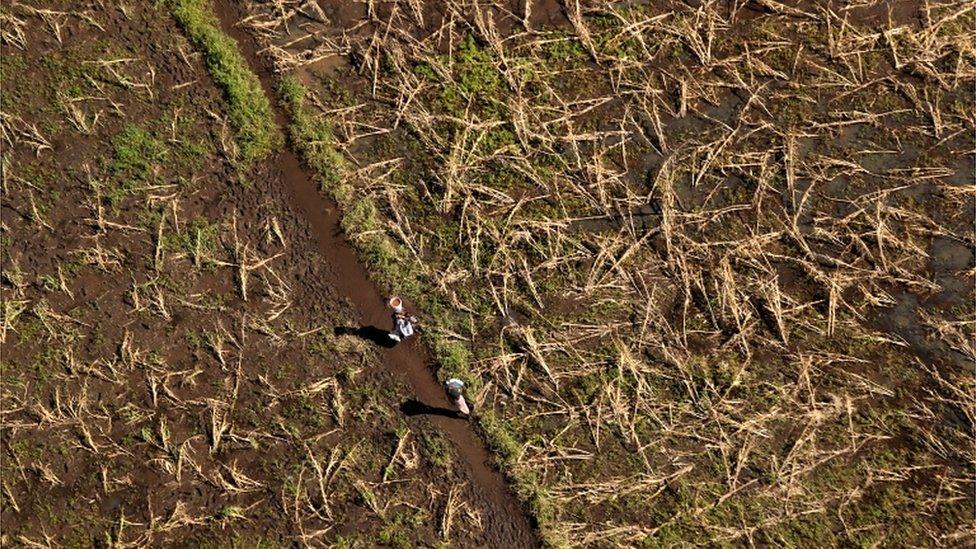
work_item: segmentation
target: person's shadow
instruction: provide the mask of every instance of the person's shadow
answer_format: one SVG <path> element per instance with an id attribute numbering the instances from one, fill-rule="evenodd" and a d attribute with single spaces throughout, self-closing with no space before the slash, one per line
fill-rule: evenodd
<path id="1" fill-rule="evenodd" d="M 411 417 L 419 415 L 435 415 L 453 418 L 464 419 L 457 411 L 445 408 L 431 406 L 419 401 L 415 399 L 409 399 L 400 404 L 400 409 L 403 414 Z"/>
<path id="2" fill-rule="evenodd" d="M 347 335 L 353 335 L 382 347 L 387 348 L 392 348 L 396 346 L 397 342 L 389 337 L 389 331 L 373 326 L 369 326 L 353 327 L 349 326 L 343 327 L 335 327 L 334 332 L 336 336 Z"/>

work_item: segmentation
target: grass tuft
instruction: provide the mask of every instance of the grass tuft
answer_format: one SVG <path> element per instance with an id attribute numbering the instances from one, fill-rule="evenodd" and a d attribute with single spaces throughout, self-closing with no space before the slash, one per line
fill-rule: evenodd
<path id="1" fill-rule="evenodd" d="M 226 93 L 228 101 L 228 116 L 235 130 L 242 163 L 248 165 L 267 156 L 281 144 L 281 137 L 274 121 L 270 104 L 257 77 L 249 68 L 246 60 L 239 50 L 235 41 L 224 33 L 206 0 L 167 0 L 166 4 L 193 44 L 203 52 L 207 68 L 214 80 Z"/>
<path id="2" fill-rule="evenodd" d="M 282 79 L 279 87 L 279 91 L 291 120 L 289 131 L 291 142 L 301 153 L 307 164 L 313 168 L 320 177 L 324 188 L 334 194 L 340 182 L 340 174 L 345 164 L 344 158 L 332 147 L 333 138 L 332 129 L 327 122 L 316 120 L 312 113 L 305 107 L 306 88 L 295 78 L 290 76 Z M 351 195 L 350 191 L 344 195 Z M 348 204 L 341 204 L 344 208 Z"/>
<path id="3" fill-rule="evenodd" d="M 113 155 L 111 169 L 117 176 L 133 178 L 143 182 L 150 179 L 153 169 L 167 158 L 167 150 L 164 144 L 144 129 L 133 125 L 127 126 L 112 139 Z"/>

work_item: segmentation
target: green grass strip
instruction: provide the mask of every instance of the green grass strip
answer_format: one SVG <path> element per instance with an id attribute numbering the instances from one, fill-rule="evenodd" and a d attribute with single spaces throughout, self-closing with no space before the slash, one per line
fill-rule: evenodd
<path id="1" fill-rule="evenodd" d="M 165 0 L 165 4 L 182 27 L 193 45 L 202 51 L 209 72 L 214 80 L 227 96 L 227 114 L 236 133 L 242 164 L 248 165 L 265 157 L 281 144 L 281 136 L 275 124 L 270 104 L 256 75 L 252 72 L 234 40 L 223 32 L 208 0 Z"/>
<path id="2" fill-rule="evenodd" d="M 461 343 L 439 335 L 437 330 L 444 305 L 435 295 L 420 290 L 429 286 L 419 271 L 397 257 L 397 246 L 385 232 L 375 205 L 366 198 L 357 198 L 351 185 L 342 180 L 348 164 L 333 146 L 332 128 L 326 121 L 318 120 L 306 103 L 307 89 L 295 77 L 285 76 L 279 84 L 279 92 L 289 117 L 289 135 L 292 145 L 317 175 L 324 190 L 332 196 L 343 212 L 341 224 L 376 278 L 387 290 L 393 288 L 411 295 L 420 308 L 427 313 L 426 324 L 436 328 L 426 331 L 425 337 L 439 365 L 438 376 L 442 381 L 452 377 L 460 377 L 475 390 L 481 381 L 470 369 L 471 351 Z M 550 548 L 568 546 L 567 539 L 554 528 L 555 510 L 545 488 L 535 474 L 515 467 L 523 448 L 512 429 L 491 410 L 479 412 L 478 426 L 503 471 L 510 480 L 518 497 L 537 521 L 543 543 Z"/>

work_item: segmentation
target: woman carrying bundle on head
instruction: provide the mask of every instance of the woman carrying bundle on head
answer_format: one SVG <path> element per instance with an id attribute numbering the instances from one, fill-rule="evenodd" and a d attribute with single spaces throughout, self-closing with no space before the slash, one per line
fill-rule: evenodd
<path id="1" fill-rule="evenodd" d="M 395 296 L 390 298 L 389 303 L 390 307 L 393 308 L 393 330 L 388 334 L 391 339 L 397 342 L 414 334 L 414 326 L 417 322 L 416 318 L 405 311 L 401 298 Z"/>

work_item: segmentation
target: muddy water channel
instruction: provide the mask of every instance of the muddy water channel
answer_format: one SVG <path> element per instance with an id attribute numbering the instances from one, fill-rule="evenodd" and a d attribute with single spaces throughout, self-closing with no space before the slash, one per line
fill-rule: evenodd
<path id="1" fill-rule="evenodd" d="M 278 154 L 277 160 L 292 208 L 306 219 L 322 261 L 326 262 L 333 272 L 333 284 L 338 293 L 349 300 L 358 314 L 360 326 L 387 329 L 391 320 L 383 294 L 370 280 L 367 272 L 340 228 L 340 213 L 336 205 L 322 193 L 294 153 L 286 148 Z M 491 458 L 483 443 L 466 421 L 445 415 L 428 414 L 430 422 L 453 442 L 478 499 L 472 503 L 481 511 L 486 523 L 486 540 L 492 547 L 529 547 L 538 545 L 530 520 L 511 492 L 502 474 L 491 465 Z M 410 395 L 433 409 L 448 407 L 448 402 L 429 365 L 430 359 L 425 349 L 414 339 L 395 347 L 381 351 L 382 361 L 389 369 L 408 383 L 414 394 Z M 257 54 L 255 45 L 249 36 L 235 25 L 240 16 L 229 2 L 218 2 L 216 7 L 223 29 L 238 42 L 251 67 L 259 77 L 266 94 L 274 97 L 273 75 Z M 284 130 L 288 126 L 286 117 L 282 109 L 275 109 L 277 124 Z"/>

